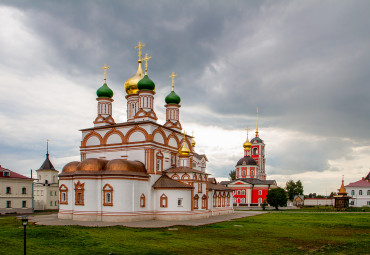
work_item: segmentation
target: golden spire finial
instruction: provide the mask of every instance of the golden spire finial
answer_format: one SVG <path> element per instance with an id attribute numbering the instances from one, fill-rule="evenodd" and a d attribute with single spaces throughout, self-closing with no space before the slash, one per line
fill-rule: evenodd
<path id="1" fill-rule="evenodd" d="M 104 67 L 100 68 L 104 70 L 104 80 L 106 84 L 107 70 L 107 69 L 111 68 L 105 64 L 104 63 Z"/>
<path id="2" fill-rule="evenodd" d="M 347 194 L 346 191 L 345 187 L 344 186 L 344 175 L 342 175 L 342 182 L 341 187 L 338 193 L 339 195 L 343 194 Z"/>
<path id="3" fill-rule="evenodd" d="M 148 56 L 148 54 L 145 54 L 145 56 L 143 60 L 145 61 L 145 75 L 147 75 L 148 69 L 148 60 L 152 59 L 150 58 L 152 57 Z"/>
<path id="4" fill-rule="evenodd" d="M 169 76 L 172 80 L 172 91 L 174 91 L 174 78 L 179 75 L 177 73 L 176 75 L 173 71 L 172 74 Z"/>
<path id="5" fill-rule="evenodd" d="M 141 63 L 142 61 L 141 56 L 142 58 L 142 53 L 141 48 L 146 46 L 146 45 L 141 43 L 141 40 L 140 42 L 139 40 L 138 45 L 135 46 L 135 49 L 138 49 L 138 54 L 139 60 L 137 61 Z"/>
<path id="6" fill-rule="evenodd" d="M 258 137 L 258 106 L 257 108 L 257 115 L 256 128 L 256 137 Z"/>

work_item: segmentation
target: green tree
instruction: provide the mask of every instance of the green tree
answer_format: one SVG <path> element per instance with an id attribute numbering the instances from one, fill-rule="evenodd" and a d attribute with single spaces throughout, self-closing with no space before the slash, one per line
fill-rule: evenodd
<path id="1" fill-rule="evenodd" d="M 230 178 L 232 181 L 236 179 L 236 170 L 231 170 L 229 174 Z"/>
<path id="2" fill-rule="evenodd" d="M 272 189 L 269 190 L 266 199 L 267 203 L 275 207 L 276 210 L 278 210 L 278 207 L 286 206 L 288 198 L 286 193 L 285 190 L 279 187 L 278 188 Z"/>
<path id="3" fill-rule="evenodd" d="M 303 191 L 304 192 L 302 183 L 299 179 L 297 182 L 292 181 L 294 180 L 289 180 L 286 184 L 285 190 L 287 191 L 289 200 L 293 201 L 295 195 L 303 195 Z"/>

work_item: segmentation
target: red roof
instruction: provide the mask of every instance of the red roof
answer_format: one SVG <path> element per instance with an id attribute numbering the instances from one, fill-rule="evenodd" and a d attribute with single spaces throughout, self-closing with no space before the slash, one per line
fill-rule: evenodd
<path id="1" fill-rule="evenodd" d="M 28 179 L 32 180 L 32 178 L 27 177 L 17 173 L 8 169 L 3 168 L 0 164 L 0 178 L 9 178 L 24 179 Z M 9 172 L 9 176 L 4 176 L 4 172 L 7 171 Z"/>
<path id="2" fill-rule="evenodd" d="M 365 180 L 359 180 L 359 181 L 351 183 L 345 186 L 346 187 L 370 187 L 370 182 L 369 182 Z"/>

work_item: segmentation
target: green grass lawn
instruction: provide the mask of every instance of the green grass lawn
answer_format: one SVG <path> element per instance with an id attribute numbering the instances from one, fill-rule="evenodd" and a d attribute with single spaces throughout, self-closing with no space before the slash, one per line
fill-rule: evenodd
<path id="1" fill-rule="evenodd" d="M 122 227 L 103 227 L 99 228 L 71 226 L 38 226 L 32 225 L 27 228 L 27 240 L 28 254 L 166 254 L 314 254 L 370 254 L 370 214 L 366 213 L 297 213 L 283 212 L 281 213 L 272 213 L 200 227 L 187 227 L 179 226 L 177 231 L 172 231 L 167 228 L 153 229 L 138 229 Z M 23 229 L 19 220 L 14 217 L 0 218 L 0 254 L 23 254 Z"/>

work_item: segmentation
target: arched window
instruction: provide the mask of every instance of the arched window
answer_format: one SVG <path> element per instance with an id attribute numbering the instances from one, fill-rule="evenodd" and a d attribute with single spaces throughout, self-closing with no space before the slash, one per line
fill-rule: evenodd
<path id="1" fill-rule="evenodd" d="M 143 193 L 140 198 L 140 207 L 145 207 L 145 196 Z"/>
<path id="2" fill-rule="evenodd" d="M 214 193 L 213 198 L 213 207 L 217 207 L 217 197 L 216 193 Z"/>
<path id="3" fill-rule="evenodd" d="M 178 180 L 181 178 L 176 174 L 174 174 L 174 176 L 173 174 L 171 178 L 174 180 Z"/>
<path id="4" fill-rule="evenodd" d="M 199 182 L 198 185 L 198 193 L 202 193 L 202 186 L 203 186 L 201 182 Z"/>
<path id="5" fill-rule="evenodd" d="M 245 190 L 242 190 L 242 195 L 245 195 Z"/>
<path id="6" fill-rule="evenodd" d="M 168 199 L 166 195 L 164 194 L 162 194 L 160 198 L 160 207 L 167 207 L 168 205 Z"/>
<path id="7" fill-rule="evenodd" d="M 59 189 L 60 193 L 60 204 L 68 204 L 68 188 L 63 184 L 62 184 Z"/>
<path id="8" fill-rule="evenodd" d="M 106 206 L 113 206 L 113 187 L 109 184 L 105 184 L 105 186 L 103 188 L 104 197 L 104 201 L 103 205 Z"/>
<path id="9" fill-rule="evenodd" d="M 262 190 L 259 190 L 258 193 L 258 195 L 262 195 Z"/>
<path id="10" fill-rule="evenodd" d="M 255 148 L 253 150 L 253 155 L 257 155 L 258 154 L 258 150 L 259 149 Z"/>
<path id="11" fill-rule="evenodd" d="M 22 194 L 26 194 L 27 192 L 26 193 L 26 188 L 24 186 L 22 189 Z"/>
<path id="12" fill-rule="evenodd" d="M 198 209 L 198 205 L 199 197 L 197 193 L 194 197 L 194 209 Z"/>
<path id="13" fill-rule="evenodd" d="M 351 192 L 351 195 L 355 195 L 355 191 L 353 189 Z"/>
<path id="14" fill-rule="evenodd" d="M 207 209 L 207 196 L 204 194 L 202 197 L 202 209 Z"/>
<path id="15" fill-rule="evenodd" d="M 156 163 L 156 171 L 162 171 L 163 169 L 163 154 L 159 151 L 156 155 L 157 160 Z"/>
<path id="16" fill-rule="evenodd" d="M 80 181 L 79 181 L 73 185 L 75 185 L 75 205 L 84 205 L 84 184 L 86 183 L 80 183 Z"/>
<path id="17" fill-rule="evenodd" d="M 221 193 L 219 193 L 218 196 L 218 207 L 221 207 Z"/>
<path id="18" fill-rule="evenodd" d="M 262 198 L 259 198 L 258 200 L 258 204 L 261 204 L 262 202 Z"/>

